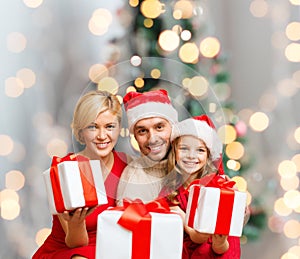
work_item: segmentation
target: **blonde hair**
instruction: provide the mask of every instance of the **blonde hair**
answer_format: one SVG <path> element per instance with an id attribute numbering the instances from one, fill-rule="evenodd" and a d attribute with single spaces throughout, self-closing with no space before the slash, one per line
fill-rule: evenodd
<path id="1" fill-rule="evenodd" d="M 81 140 L 80 133 L 83 129 L 87 127 L 90 123 L 95 121 L 95 120 L 99 114 L 106 111 L 110 111 L 114 115 L 116 115 L 120 124 L 121 124 L 122 114 L 121 104 L 116 96 L 106 91 L 94 90 L 96 91 L 91 91 L 82 96 L 77 103 L 74 110 L 73 119 L 71 124 L 72 132 L 76 139 L 79 143 L 84 144 Z"/>
<path id="2" fill-rule="evenodd" d="M 187 179 L 185 179 L 180 171 L 180 169 L 175 165 L 177 164 L 176 159 L 176 150 L 180 137 L 178 137 L 172 142 L 172 146 L 168 156 L 167 163 L 167 177 L 165 177 L 164 188 L 165 188 L 167 193 L 167 197 L 173 204 L 177 204 L 179 203 L 176 197 L 178 194 L 178 188 L 183 185 Z M 209 149 L 206 146 L 207 152 L 207 163 L 202 168 L 198 170 L 196 177 L 196 179 L 198 179 L 210 173 L 216 172 L 217 170 L 213 163 L 211 154 Z M 205 144 L 204 140 L 203 143 Z"/>

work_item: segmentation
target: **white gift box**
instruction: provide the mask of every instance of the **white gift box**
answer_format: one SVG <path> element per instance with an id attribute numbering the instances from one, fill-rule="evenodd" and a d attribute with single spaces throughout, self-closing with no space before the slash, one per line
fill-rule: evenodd
<path id="1" fill-rule="evenodd" d="M 98 216 L 96 251 L 96 259 L 132 259 L 132 232 L 124 228 L 117 223 L 123 212 L 124 211 L 110 210 L 106 210 Z M 177 214 L 174 213 L 170 214 L 151 212 L 151 231 L 150 254 L 150 259 L 181 259 L 182 255 L 183 233 L 183 226 L 181 217 Z M 144 230 L 144 235 L 150 234 Z"/>
<path id="2" fill-rule="evenodd" d="M 60 185 L 60 189 L 62 194 L 64 206 L 65 210 L 72 210 L 77 208 L 86 206 L 86 202 L 84 194 L 84 187 L 81 178 L 79 166 L 77 161 L 65 161 L 58 164 L 57 166 Z M 102 174 L 100 162 L 99 160 L 89 160 L 89 164 L 92 172 L 92 176 L 97 197 L 94 202 L 93 206 L 104 204 L 108 203 L 104 184 Z M 49 206 L 51 214 L 57 214 L 62 211 L 58 212 L 56 206 L 55 197 L 52 186 L 50 173 L 50 169 L 49 169 L 42 173 L 46 187 L 46 191 L 47 193 Z"/>
<path id="3" fill-rule="evenodd" d="M 197 185 L 192 185 L 189 193 L 186 217 L 186 225 L 187 225 L 202 233 L 219 234 L 223 234 L 231 236 L 241 236 L 243 228 L 244 216 L 246 205 L 247 193 L 233 190 L 234 196 L 232 202 L 224 201 L 221 204 L 221 195 L 223 195 L 221 189 L 212 187 L 205 187 Z M 225 209 L 227 213 L 224 213 Z"/>

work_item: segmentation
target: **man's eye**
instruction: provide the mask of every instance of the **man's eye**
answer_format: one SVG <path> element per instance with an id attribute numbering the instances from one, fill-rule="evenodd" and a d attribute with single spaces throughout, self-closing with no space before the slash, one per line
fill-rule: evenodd
<path id="1" fill-rule="evenodd" d="M 117 127 L 113 124 L 109 124 L 111 125 L 107 125 L 108 130 L 109 129 L 113 129 Z"/>

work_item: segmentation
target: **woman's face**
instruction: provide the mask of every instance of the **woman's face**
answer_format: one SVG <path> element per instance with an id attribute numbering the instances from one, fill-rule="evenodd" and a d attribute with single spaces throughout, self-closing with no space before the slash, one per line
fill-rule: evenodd
<path id="1" fill-rule="evenodd" d="M 208 155 L 207 148 L 202 140 L 192 136 L 183 136 L 181 137 L 180 137 L 178 142 L 176 146 L 175 157 L 177 164 L 185 174 L 191 175 L 197 172 L 207 163 L 207 159 Z"/>
<path id="2" fill-rule="evenodd" d="M 106 158 L 110 153 L 116 144 L 120 133 L 120 124 L 118 120 L 117 116 L 112 114 L 108 109 L 107 111 L 100 113 L 94 122 L 92 122 L 85 128 L 81 132 L 81 138 L 86 146 L 84 151 L 87 156 L 92 159 Z"/>

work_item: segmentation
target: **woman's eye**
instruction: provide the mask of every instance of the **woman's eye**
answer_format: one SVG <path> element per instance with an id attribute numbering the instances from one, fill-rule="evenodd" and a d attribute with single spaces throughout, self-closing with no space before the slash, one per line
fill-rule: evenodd
<path id="1" fill-rule="evenodd" d="M 87 128 L 92 130 L 95 129 L 96 129 L 96 125 L 89 125 Z"/>

